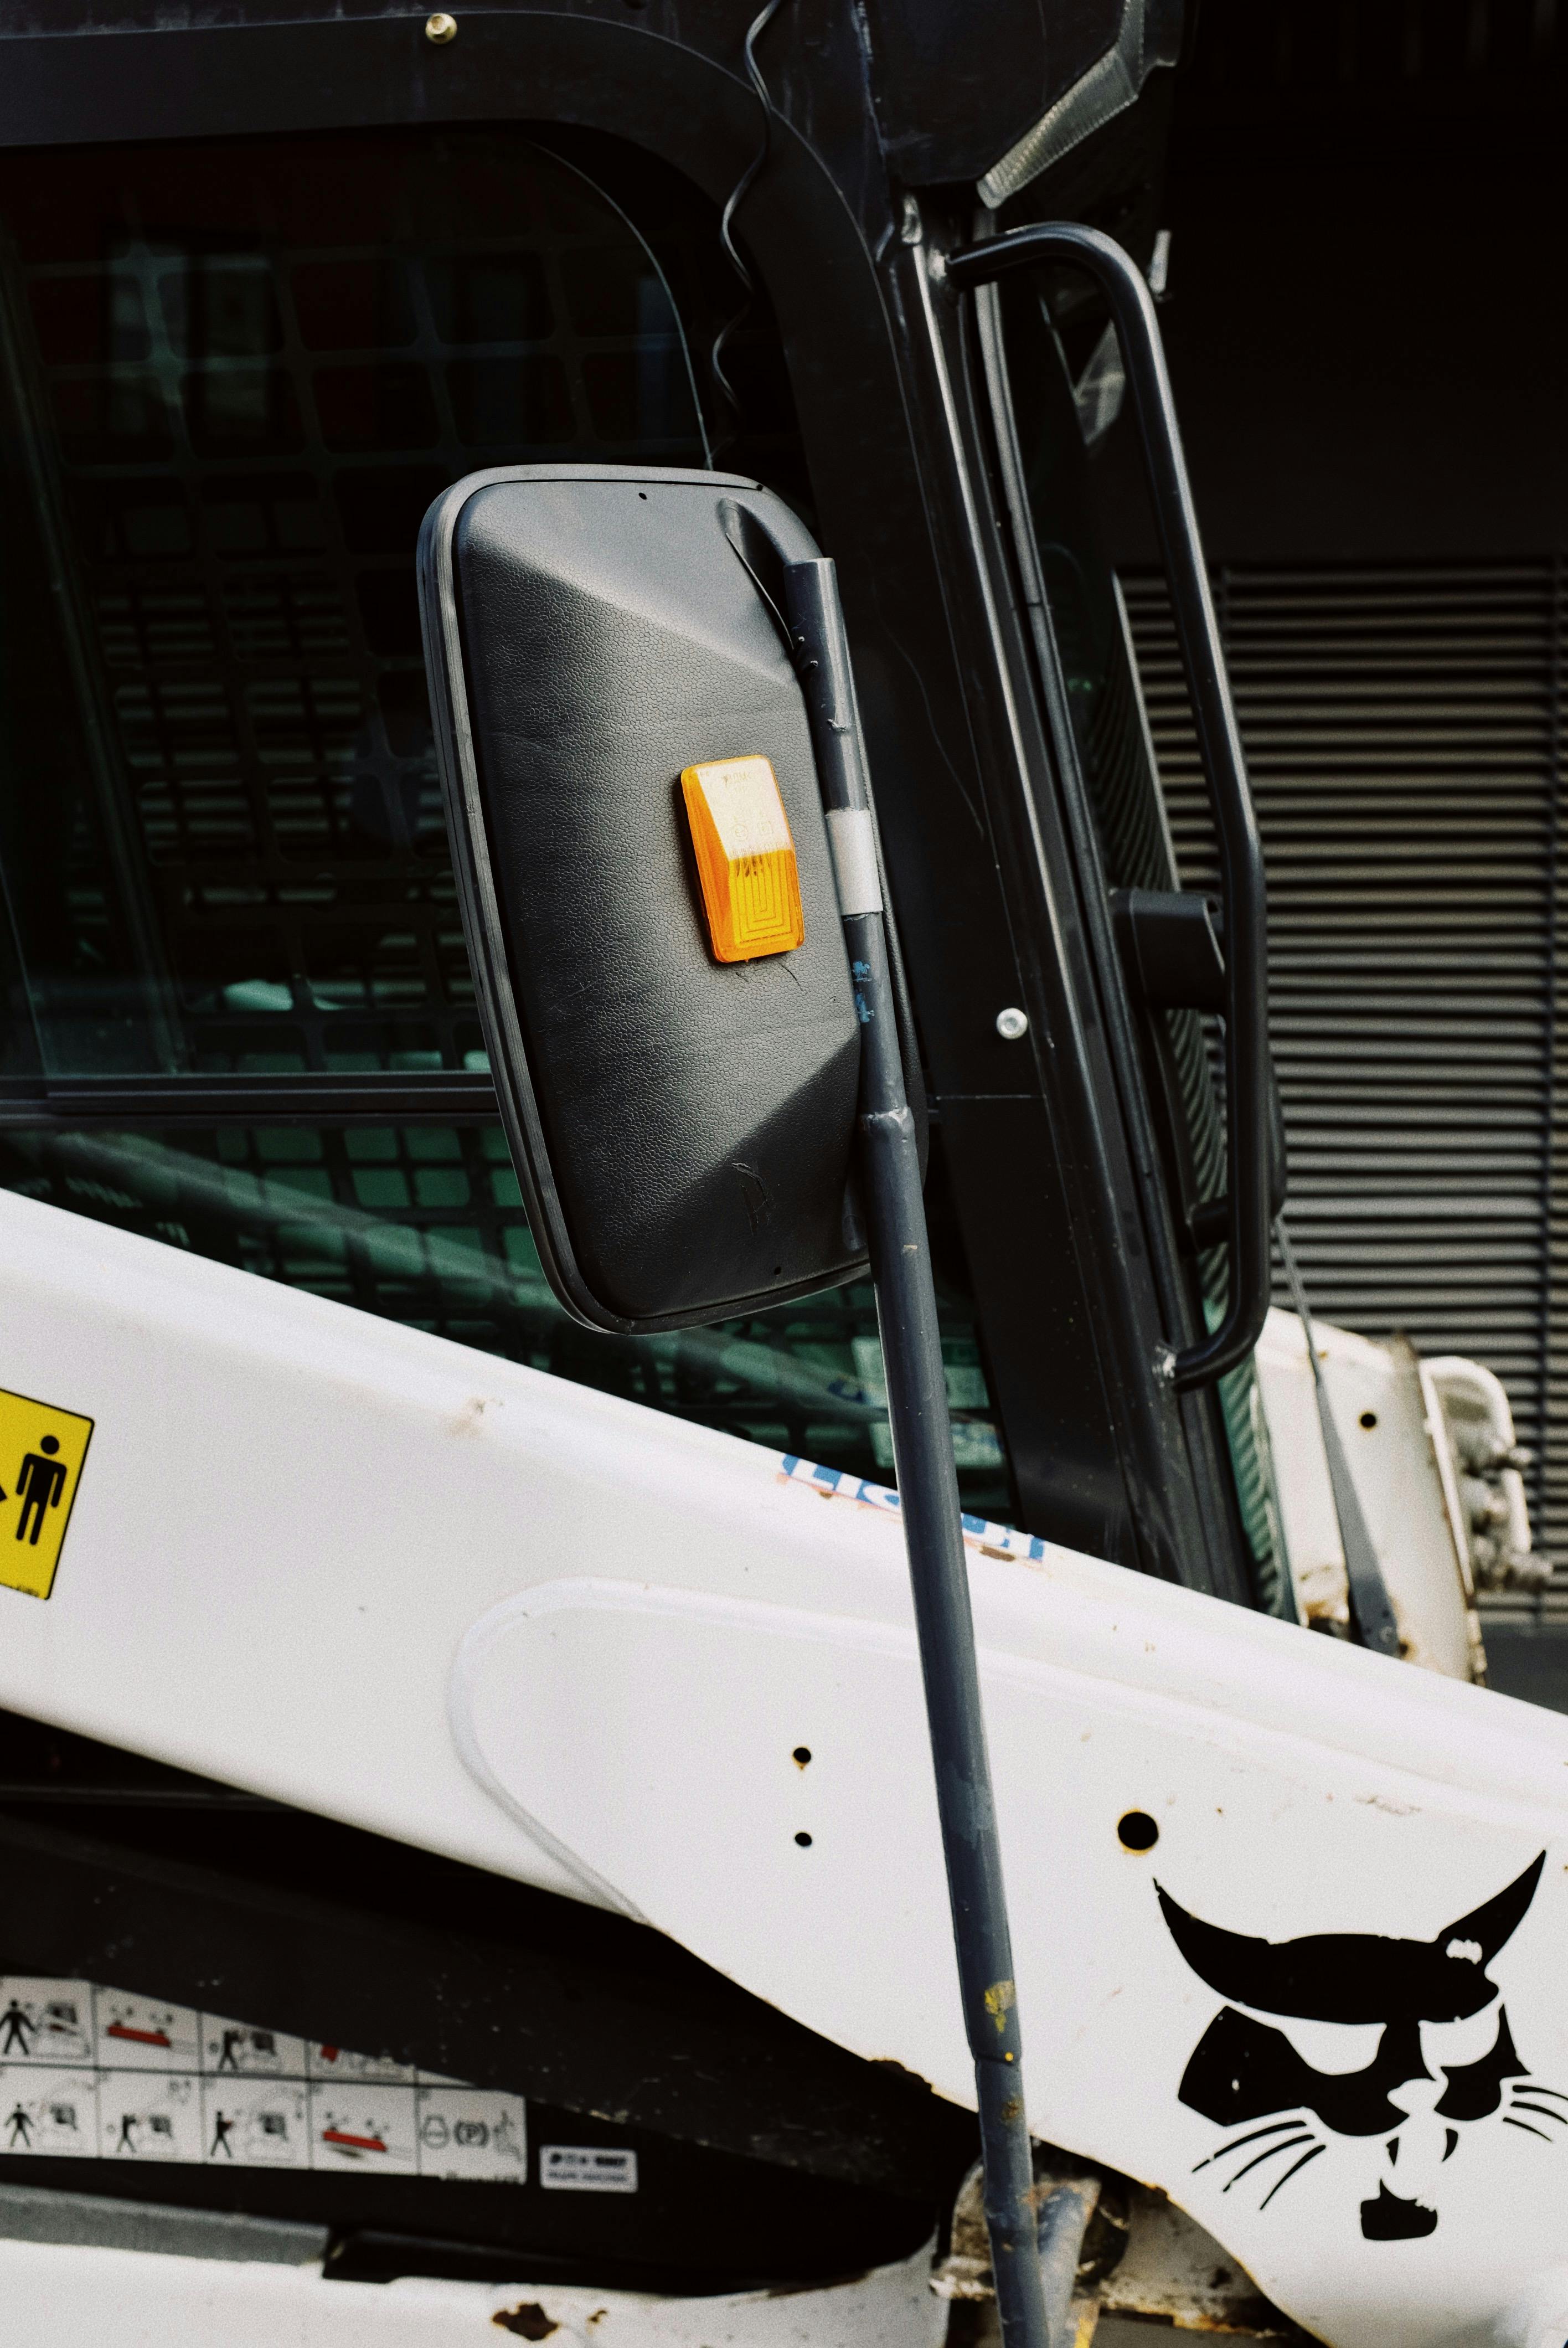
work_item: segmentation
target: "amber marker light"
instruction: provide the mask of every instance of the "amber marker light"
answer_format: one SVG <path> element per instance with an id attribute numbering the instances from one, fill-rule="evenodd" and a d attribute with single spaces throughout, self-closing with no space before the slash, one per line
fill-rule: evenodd
<path id="1" fill-rule="evenodd" d="M 688 767 L 681 778 L 712 950 L 718 961 L 734 963 L 791 951 L 804 942 L 804 931 L 795 850 L 771 761 L 759 755 Z"/>

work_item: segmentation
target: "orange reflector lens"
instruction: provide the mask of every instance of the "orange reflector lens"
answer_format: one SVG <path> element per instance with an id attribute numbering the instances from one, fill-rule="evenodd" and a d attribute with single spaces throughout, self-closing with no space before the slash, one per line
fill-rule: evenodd
<path id="1" fill-rule="evenodd" d="M 791 951 L 804 942 L 804 929 L 795 851 L 774 773 L 766 757 L 750 756 L 687 767 L 681 778 L 712 950 L 720 962 L 733 963 Z"/>

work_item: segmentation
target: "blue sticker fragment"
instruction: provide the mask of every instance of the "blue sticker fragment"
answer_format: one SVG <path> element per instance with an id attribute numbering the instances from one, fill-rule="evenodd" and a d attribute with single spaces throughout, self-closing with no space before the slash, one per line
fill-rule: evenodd
<path id="1" fill-rule="evenodd" d="M 785 1478 L 804 1483 L 827 1496 L 845 1498 L 888 1513 L 898 1512 L 901 1501 L 897 1491 L 826 1466 L 807 1462 L 795 1454 L 777 1455 Z M 966 1541 L 1006 1551 L 1009 1556 L 1036 1562 L 1042 1560 L 1047 1549 L 1043 1540 L 964 1512 L 960 1523 Z"/>

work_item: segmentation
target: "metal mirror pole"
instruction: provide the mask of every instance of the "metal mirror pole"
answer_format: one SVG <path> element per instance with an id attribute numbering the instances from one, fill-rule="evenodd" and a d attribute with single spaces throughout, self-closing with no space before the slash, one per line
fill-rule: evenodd
<path id="1" fill-rule="evenodd" d="M 1049 2326 L 1039 2260 L 1030 2142 L 1024 2105 L 1020 2022 L 978 1672 L 967 1567 L 915 1125 L 908 1105 L 897 1031 L 877 856 L 845 635 L 831 560 L 786 564 L 785 603 L 796 665 L 808 705 L 863 1036 L 859 1159 L 877 1303 L 900 1508 L 911 1578 L 954 1933 L 968 2044 L 974 2059 L 985 2180 L 985 2208 L 1002 2333 L 1008 2348 L 1049 2348 Z"/>

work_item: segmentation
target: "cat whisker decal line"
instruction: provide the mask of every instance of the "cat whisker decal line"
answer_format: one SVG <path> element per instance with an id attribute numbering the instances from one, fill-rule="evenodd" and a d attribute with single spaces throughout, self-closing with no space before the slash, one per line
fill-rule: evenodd
<path id="1" fill-rule="evenodd" d="M 1534 2123 L 1544 2120 L 1568 2131 L 1568 2093 L 1537 2085 L 1518 2054 L 1491 1966 L 1531 1908 L 1544 1866 L 1544 1851 L 1511 1883 L 1427 1940 L 1336 1931 L 1276 1941 L 1232 1931 L 1187 1910 L 1162 1884 L 1153 1886 L 1166 1927 L 1186 1965 L 1223 2001 L 1186 2063 L 1177 2092 L 1181 2103 L 1225 2131 L 1244 2130 L 1194 2165 L 1194 2174 L 1258 2146 L 1222 2185 L 1223 2192 L 1278 2154 L 1301 2154 L 1272 2185 L 1260 2208 L 1337 2139 L 1382 2138 L 1386 2170 L 1373 2198 L 1359 2200 L 1360 2230 L 1368 2241 L 1414 2240 L 1436 2230 L 1440 2212 L 1415 2189 L 1436 2152 L 1430 2121 L 1444 2123 L 1440 2167 L 1450 2159 L 1471 2127 L 1495 2118 L 1554 2145 L 1563 2140 Z M 1491 2044 L 1478 2058 L 1444 2060 L 1446 2033 L 1491 2010 Z M 1313 2054 L 1322 2043 L 1322 2025 L 1345 2029 L 1347 2065 L 1323 2070 L 1292 2034 L 1292 2021 L 1314 2025 Z M 1374 2031 L 1376 2053 L 1352 2067 Z M 1396 2193 L 1392 2178 L 1408 2173 L 1406 2189 Z M 1400 2092 L 1419 2082 L 1416 2096 Z"/>
<path id="2" fill-rule="evenodd" d="M 1303 2116 L 1299 2113 L 1268 2127 L 1250 2131 L 1225 2145 L 1194 2165 L 1194 2173 L 1268 2136 L 1286 2134 L 1301 2126 Z"/>
<path id="3" fill-rule="evenodd" d="M 1278 2192 L 1312 2161 L 1320 2157 L 1328 2147 L 1319 2142 L 1310 2150 L 1304 2154 L 1300 2159 L 1276 2181 L 1259 2205 L 1260 2209 L 1266 2208 Z"/>
<path id="4" fill-rule="evenodd" d="M 1293 2150 L 1303 2145 L 1316 2143 L 1316 2139 L 1309 2132 L 1294 2135 L 1267 2147 L 1247 2162 L 1230 2178 L 1222 2189 L 1228 2194 L 1237 2182 L 1263 2162 L 1279 2154 Z"/>

